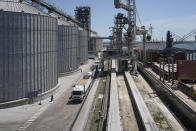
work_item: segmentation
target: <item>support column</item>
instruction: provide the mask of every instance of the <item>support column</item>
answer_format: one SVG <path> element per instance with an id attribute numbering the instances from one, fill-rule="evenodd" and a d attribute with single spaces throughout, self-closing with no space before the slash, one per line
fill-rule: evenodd
<path id="1" fill-rule="evenodd" d="M 172 62 L 172 86 L 174 83 L 174 65 L 173 56 L 171 60 Z"/>
<path id="2" fill-rule="evenodd" d="M 143 36 L 143 62 L 146 62 L 146 33 L 144 33 Z"/>
<path id="3" fill-rule="evenodd" d="M 163 83 L 165 83 L 165 62 L 163 57 Z"/>
<path id="4" fill-rule="evenodd" d="M 192 51 L 192 62 L 194 58 L 194 53 Z"/>
<path id="5" fill-rule="evenodd" d="M 161 80 L 161 64 L 162 62 L 160 57 L 159 59 L 159 63 L 160 65 L 159 70 L 160 82 Z"/>
<path id="6" fill-rule="evenodd" d="M 168 82 L 170 82 L 170 57 L 168 57 L 168 74 L 169 72 L 168 78 Z"/>
<path id="7" fill-rule="evenodd" d="M 191 60 L 190 54 L 191 54 L 189 51 L 189 60 Z"/>
<path id="8" fill-rule="evenodd" d="M 187 53 L 185 53 L 185 60 L 187 60 Z"/>

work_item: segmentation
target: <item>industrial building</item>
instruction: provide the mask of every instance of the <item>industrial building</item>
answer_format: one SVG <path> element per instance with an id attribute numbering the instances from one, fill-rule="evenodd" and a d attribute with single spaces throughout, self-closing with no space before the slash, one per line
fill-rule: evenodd
<path id="1" fill-rule="evenodd" d="M 142 24 L 139 13 L 138 8 L 136 8 L 136 0 L 115 0 L 107 2 L 83 1 L 85 4 L 78 2 L 60 0 L 51 2 L 57 4 L 50 4 L 49 0 L 0 0 L 0 117 L 0 130 L 7 131 L 75 131 L 119 131 L 123 130 L 132 131 L 161 131 L 166 130 L 177 131 L 196 130 L 196 72 L 195 68 L 196 64 L 196 41 L 185 41 L 196 35 L 196 29 L 181 37 L 168 30 L 166 34 L 166 40 L 163 39 L 163 32 L 161 41 L 153 37 L 153 27 L 151 23 L 149 28 Z M 96 32 L 91 29 L 91 13 L 99 31 L 109 29 L 112 33 L 108 36 L 99 36 Z M 143 4 L 142 9 L 146 9 L 146 15 L 141 16 L 153 15 L 153 11 L 147 12 L 149 9 L 149 2 L 144 1 L 137 4 Z M 62 10 L 71 9 L 75 13 L 74 18 Z M 114 8 L 121 9 L 120 13 L 113 12 L 109 6 L 114 3 Z M 105 27 L 105 25 L 111 26 L 111 24 L 107 24 L 109 16 L 113 15 L 112 23 L 112 27 Z M 109 41 L 106 47 L 103 48 L 103 40 Z M 178 13 L 185 12 L 179 7 Z M 171 13 L 165 12 L 170 17 Z M 183 2 L 189 4 L 194 2 Z M 59 5 L 64 9 L 60 10 Z M 104 24 L 102 27 L 97 24 Z"/>
<path id="2" fill-rule="evenodd" d="M 4 0 L 0 0 L 0 29 L 1 27 L 0 34 L 0 60 L 1 58 L 0 67 L 0 102 L 6 102 L 26 98 L 36 97 L 39 94 L 41 94 L 55 87 L 58 83 L 58 74 L 63 74 L 72 71 L 77 70 L 80 65 L 88 61 L 88 30 L 83 28 L 59 15 L 50 11 L 47 13 L 40 9 L 32 5 L 36 3 L 29 3 L 25 1 L 11 0 L 10 1 Z"/>

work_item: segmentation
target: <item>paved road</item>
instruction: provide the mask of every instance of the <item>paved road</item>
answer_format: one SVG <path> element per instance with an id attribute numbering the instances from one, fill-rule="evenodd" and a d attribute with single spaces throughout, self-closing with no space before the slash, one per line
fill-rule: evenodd
<path id="1" fill-rule="evenodd" d="M 26 129 L 29 131 L 68 131 L 76 116 L 79 109 L 81 105 L 81 103 L 76 104 L 74 103 L 69 102 L 69 98 L 72 90 L 72 87 L 73 83 L 77 83 L 76 82 L 81 76 L 82 75 L 77 73 L 72 75 L 67 78 L 62 77 L 59 81 L 60 81 L 61 85 L 68 89 L 60 96 L 60 97 L 35 121 Z M 90 68 L 85 68 L 84 70 L 83 68 L 83 73 L 88 69 Z M 80 77 L 77 76 L 80 75 Z"/>
<path id="2" fill-rule="evenodd" d="M 87 97 L 83 106 L 77 119 L 72 129 L 72 131 L 83 131 L 86 125 L 89 115 L 90 109 L 91 111 L 92 106 L 96 93 L 100 79 L 101 78 L 96 78 L 94 82 L 88 96 Z"/>
<path id="3" fill-rule="evenodd" d="M 69 75 L 70 76 L 60 77 L 58 82 L 62 85 L 61 86 L 58 92 L 54 97 L 54 101 L 53 102 L 49 102 L 50 98 L 42 101 L 42 105 L 41 106 L 36 103 L 35 103 L 31 105 L 27 105 L 0 110 L 0 131 L 14 131 L 18 130 L 37 131 L 56 131 L 65 130 L 69 129 L 70 126 L 75 117 L 77 111 L 78 111 L 80 104 L 72 104 L 68 102 L 68 99 L 72 90 L 71 87 L 78 79 L 82 77 L 89 68 L 92 63 L 92 61 L 91 61 L 87 64 L 82 66 L 83 73 L 79 71 Z"/>

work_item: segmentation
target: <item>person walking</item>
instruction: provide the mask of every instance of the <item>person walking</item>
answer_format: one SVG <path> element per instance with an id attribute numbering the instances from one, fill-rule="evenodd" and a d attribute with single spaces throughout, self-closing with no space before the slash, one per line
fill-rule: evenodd
<path id="1" fill-rule="evenodd" d="M 52 102 L 54 98 L 52 93 L 51 97 L 51 101 L 49 102 Z"/>

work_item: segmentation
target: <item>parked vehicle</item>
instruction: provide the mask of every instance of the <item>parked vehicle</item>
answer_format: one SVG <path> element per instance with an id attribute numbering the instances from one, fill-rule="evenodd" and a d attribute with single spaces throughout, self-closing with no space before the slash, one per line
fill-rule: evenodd
<path id="1" fill-rule="evenodd" d="M 95 74 L 95 70 L 91 72 L 87 72 L 83 77 L 84 78 L 80 80 L 77 84 L 73 86 L 73 89 L 70 99 L 74 101 L 82 101 L 85 97 L 89 89 L 90 85 L 91 84 Z"/>

